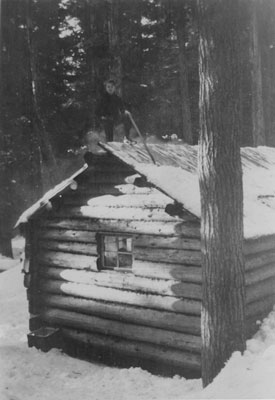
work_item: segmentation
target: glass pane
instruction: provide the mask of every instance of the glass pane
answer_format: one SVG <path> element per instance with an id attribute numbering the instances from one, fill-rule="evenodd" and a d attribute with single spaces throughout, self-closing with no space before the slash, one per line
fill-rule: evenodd
<path id="1" fill-rule="evenodd" d="M 117 252 L 105 252 L 104 255 L 104 266 L 107 267 L 111 267 L 113 268 L 117 266 Z"/>
<path id="2" fill-rule="evenodd" d="M 112 236 L 105 236 L 104 241 L 105 247 L 105 251 L 110 251 L 114 252 L 117 251 L 117 238 Z"/>
<path id="3" fill-rule="evenodd" d="M 132 266 L 132 255 L 128 253 L 119 253 L 118 256 L 118 263 L 119 263 L 118 267 L 121 268 L 127 268 L 125 267 L 131 268 Z"/>
<path id="4" fill-rule="evenodd" d="M 103 236 L 103 240 L 102 245 L 104 242 L 103 254 L 102 252 L 103 260 L 103 268 L 131 268 L 133 260 L 132 249 L 132 238 L 119 236 L 111 236 L 107 235 Z"/>

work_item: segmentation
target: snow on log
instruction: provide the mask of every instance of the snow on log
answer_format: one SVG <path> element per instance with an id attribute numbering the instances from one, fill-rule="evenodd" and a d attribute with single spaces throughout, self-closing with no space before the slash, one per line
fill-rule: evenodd
<path id="1" fill-rule="evenodd" d="M 134 260 L 133 267 L 133 273 L 137 276 L 141 276 L 162 279 L 172 279 L 181 280 L 185 282 L 188 282 L 200 284 L 202 281 L 202 274 L 201 267 L 195 267 L 191 265 L 163 263 L 157 262 L 153 262 Z"/>
<path id="2" fill-rule="evenodd" d="M 160 310 L 148 309 L 144 310 L 144 308 L 126 304 L 122 304 L 90 299 L 78 298 L 72 296 L 58 295 L 48 293 L 44 293 L 40 300 L 42 305 L 48 307 L 53 307 L 99 316 L 103 318 L 119 320 L 119 321 L 130 322 L 139 325 L 149 326 L 171 330 L 178 332 L 186 332 L 186 328 L 193 325 L 194 329 L 194 335 L 199 335 L 199 320 L 198 316 L 194 318 L 180 313 L 178 313 Z"/>
<path id="3" fill-rule="evenodd" d="M 201 305 L 200 301 L 189 299 L 181 299 L 176 297 L 151 294 L 140 293 L 110 288 L 71 282 L 65 282 L 57 280 L 41 280 L 39 287 L 39 289 L 45 292 L 59 294 L 65 294 L 77 297 L 99 300 L 132 305 L 147 308 L 163 310 L 196 315 L 200 314 Z"/>
<path id="4" fill-rule="evenodd" d="M 40 251 L 37 257 L 37 262 L 44 264 L 59 267 L 69 268 L 82 269 L 88 269 L 92 270 L 97 271 L 97 257 L 83 255 L 66 253 L 62 252 L 57 252 L 48 250 L 40 250 Z"/>
<path id="5" fill-rule="evenodd" d="M 71 218 L 69 215 L 65 218 L 56 218 L 46 219 L 39 221 L 39 228 L 56 228 L 76 230 L 85 230 L 97 232 L 97 231 L 111 233 L 111 232 L 118 233 L 140 234 L 157 235 L 174 237 L 175 236 L 183 236 L 189 238 L 200 238 L 200 227 L 196 224 L 177 222 L 179 223 L 168 221 L 164 223 L 160 221 L 143 221 L 121 220 L 112 219 L 104 220 L 93 220 L 86 218 L 81 219 Z"/>
<path id="6" fill-rule="evenodd" d="M 181 297 L 197 299 L 201 299 L 201 286 L 174 280 L 166 280 L 138 277 L 130 273 L 123 273 L 116 271 L 107 271 L 95 272 L 89 271 L 54 268 L 41 268 L 40 273 L 43 277 L 71 282 L 88 284 L 125 290 L 134 291 L 141 293 L 152 293 L 161 295 Z"/>

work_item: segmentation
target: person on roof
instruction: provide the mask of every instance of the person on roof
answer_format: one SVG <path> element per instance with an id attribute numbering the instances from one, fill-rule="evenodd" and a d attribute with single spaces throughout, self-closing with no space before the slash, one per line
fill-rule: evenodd
<path id="1" fill-rule="evenodd" d="M 130 129 L 131 127 L 131 122 L 129 118 L 129 111 L 127 111 L 124 103 L 122 99 L 116 93 L 116 85 L 114 80 L 110 79 L 104 83 L 105 90 L 96 107 L 96 115 L 100 120 L 103 126 L 105 133 L 107 142 L 113 141 L 114 137 L 114 128 L 117 124 L 122 123 L 125 131 L 126 139 L 129 140 Z"/>

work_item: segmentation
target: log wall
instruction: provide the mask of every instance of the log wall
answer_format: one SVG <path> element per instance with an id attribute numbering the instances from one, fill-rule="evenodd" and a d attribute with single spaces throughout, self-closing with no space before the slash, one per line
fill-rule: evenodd
<path id="1" fill-rule="evenodd" d="M 265 236 L 257 239 L 250 239 L 244 243 L 244 248 L 246 264 L 246 299 L 247 305 L 246 309 L 247 323 L 247 338 L 251 337 L 259 328 L 259 321 L 262 321 L 268 314 L 272 310 L 275 303 L 275 235 Z"/>
<path id="2" fill-rule="evenodd" d="M 121 164 L 118 171 L 112 166 L 111 171 L 104 165 L 105 173 L 96 166 L 78 177 L 78 189 L 74 191 L 70 190 L 53 204 L 53 210 L 36 221 L 35 234 L 38 248 L 36 252 L 35 261 L 39 278 L 36 284 L 37 290 L 31 295 L 40 310 L 40 320 L 44 324 L 61 328 L 64 338 L 73 340 L 77 343 L 92 344 L 100 349 L 114 348 L 123 358 L 132 355 L 136 358 L 179 368 L 183 371 L 189 369 L 197 373 L 200 369 L 200 352 L 201 264 L 199 222 L 187 214 L 182 218 L 172 217 L 165 213 L 164 208 L 167 203 L 159 202 L 157 190 L 149 188 L 138 188 L 124 182 L 129 173 Z M 130 234 L 133 238 L 133 266 L 131 272 L 98 270 L 99 249 L 98 233 Z M 103 203 L 97 201 L 98 196 L 102 196 Z M 109 203 L 105 196 L 113 196 Z M 167 198 L 167 202 L 173 201 Z"/>
<path id="3" fill-rule="evenodd" d="M 60 327 L 65 338 L 79 344 L 95 346 L 100 352 L 109 349 L 123 357 L 133 356 L 135 360 L 143 360 L 175 366 L 183 371 L 187 369 L 198 373 L 200 369 L 200 340 L 201 284 L 200 222 L 186 213 L 180 218 L 168 216 L 164 211 L 165 204 L 160 204 L 154 188 L 137 188 L 130 184 L 125 184 L 125 178 L 132 172 L 122 164 L 98 162 L 78 177 L 78 190 L 69 190 L 60 198 L 54 199 L 52 211 L 39 217 L 32 226 L 33 249 L 31 262 L 33 278 L 28 292 L 31 312 L 39 315 L 43 324 Z M 247 338 L 258 329 L 257 321 L 267 315 L 275 302 L 275 237 L 269 237 L 244 242 L 246 265 L 246 314 Z M 131 272 L 99 271 L 98 259 L 99 255 L 98 233 L 129 234 L 133 237 L 134 249 L 134 260 Z"/>

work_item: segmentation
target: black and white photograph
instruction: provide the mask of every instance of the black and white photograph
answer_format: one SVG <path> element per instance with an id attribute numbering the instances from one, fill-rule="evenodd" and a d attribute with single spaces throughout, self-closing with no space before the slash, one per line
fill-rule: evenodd
<path id="1" fill-rule="evenodd" d="M 179 400 L 202 399 L 275 399 L 275 0 L 0 0 L 0 400 Z"/>

